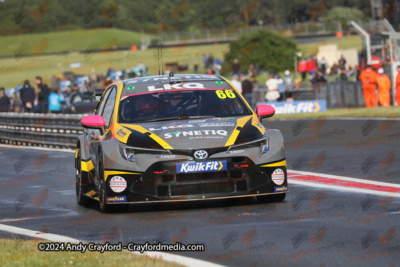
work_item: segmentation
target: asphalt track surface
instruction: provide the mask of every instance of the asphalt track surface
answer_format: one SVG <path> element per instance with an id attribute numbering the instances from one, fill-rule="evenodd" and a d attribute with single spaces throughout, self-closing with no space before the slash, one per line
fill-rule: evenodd
<path id="1" fill-rule="evenodd" d="M 76 205 L 74 183 L 74 153 L 0 147 L 1 174 L 0 179 L 0 223 L 32 230 L 52 233 L 87 241 L 135 243 L 155 242 L 192 244 L 197 243 L 205 244 L 206 252 L 181 252 L 182 255 L 230 266 L 396 266 L 400 258 L 399 220 L 400 208 L 400 198 L 372 195 L 291 184 L 285 201 L 278 203 L 259 203 L 253 198 L 168 204 L 153 204 L 131 205 L 129 212 L 114 214 L 101 214 L 95 202 L 88 209 Z M 267 127 L 280 129 L 284 135 L 289 169 L 332 174 L 399 184 L 400 163 L 397 159 L 400 155 L 400 120 L 330 120 L 320 119 L 296 121 L 263 121 Z M 0 237 L 11 237 L 8 233 L 0 232 Z"/>

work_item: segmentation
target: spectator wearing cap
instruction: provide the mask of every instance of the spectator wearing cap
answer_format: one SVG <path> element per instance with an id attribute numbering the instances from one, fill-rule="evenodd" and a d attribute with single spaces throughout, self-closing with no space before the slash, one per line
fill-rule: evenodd
<path id="1" fill-rule="evenodd" d="M 241 86 L 242 90 L 242 94 L 250 106 L 252 106 L 252 95 L 253 87 L 252 83 L 248 80 L 246 75 L 242 74 L 241 77 L 241 82 L 242 80 Z"/>
<path id="2" fill-rule="evenodd" d="M 8 112 L 10 107 L 10 101 L 9 97 L 5 94 L 5 90 L 4 87 L 1 87 L 0 90 L 0 112 Z"/>
<path id="3" fill-rule="evenodd" d="M 391 83 L 389 78 L 384 72 L 383 68 L 379 68 L 377 77 L 378 93 L 378 100 L 381 106 L 386 107 L 390 106 L 390 93 Z"/>
<path id="4" fill-rule="evenodd" d="M 29 80 L 25 79 L 24 84 L 20 91 L 20 99 L 22 103 L 24 113 L 25 112 L 29 112 L 27 113 L 33 112 L 34 104 L 35 98 L 36 100 L 36 95 L 34 90 L 30 84 Z"/>
<path id="5" fill-rule="evenodd" d="M 40 113 L 48 113 L 48 107 L 49 103 L 48 101 L 50 93 L 50 90 L 47 84 L 43 83 L 42 77 L 38 76 L 36 78 L 36 83 L 38 87 L 39 91 L 39 99 Z"/>

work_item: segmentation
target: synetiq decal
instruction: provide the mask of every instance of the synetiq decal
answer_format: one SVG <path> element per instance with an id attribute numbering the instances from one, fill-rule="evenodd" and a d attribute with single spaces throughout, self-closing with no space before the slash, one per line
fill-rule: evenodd
<path id="1" fill-rule="evenodd" d="M 306 100 L 308 101 L 304 101 L 282 102 L 272 102 L 258 103 L 258 105 L 263 104 L 270 105 L 274 107 L 275 109 L 275 114 L 290 114 L 297 113 L 318 112 L 327 111 L 326 105 L 326 101 L 324 100 Z"/>
<path id="2" fill-rule="evenodd" d="M 178 173 L 186 173 L 199 172 L 216 171 L 220 171 L 227 170 L 227 162 L 228 161 L 224 160 L 222 161 L 218 161 L 198 162 L 178 163 L 176 166 L 177 170 L 175 171 Z"/>

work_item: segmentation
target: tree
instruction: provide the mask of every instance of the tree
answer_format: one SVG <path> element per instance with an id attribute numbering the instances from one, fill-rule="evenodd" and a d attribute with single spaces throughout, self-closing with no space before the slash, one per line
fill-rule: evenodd
<path id="1" fill-rule="evenodd" d="M 224 55 L 225 65 L 223 69 L 224 73 L 229 73 L 233 61 L 236 57 L 241 65 L 242 71 L 247 69 L 250 64 L 252 64 L 270 72 L 278 72 L 283 71 L 286 69 L 293 69 L 293 58 L 294 54 L 297 50 L 297 43 L 292 39 L 287 37 L 283 37 L 270 31 L 261 31 L 261 30 L 253 34 L 241 36 L 239 40 L 230 43 L 228 51 Z"/>

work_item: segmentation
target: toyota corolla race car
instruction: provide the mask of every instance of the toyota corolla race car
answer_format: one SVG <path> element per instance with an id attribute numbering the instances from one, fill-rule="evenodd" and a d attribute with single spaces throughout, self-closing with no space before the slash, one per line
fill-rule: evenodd
<path id="1" fill-rule="evenodd" d="M 89 198 L 99 200 L 101 212 L 108 212 L 132 203 L 149 202 L 195 200 L 254 196 L 275 201 L 283 200 L 288 191 L 286 161 L 282 134 L 277 130 L 265 129 L 261 122 L 263 118 L 274 116 L 275 111 L 273 107 L 265 105 L 258 105 L 256 114 L 250 107 L 239 92 L 223 77 L 212 75 L 172 75 L 166 76 L 155 76 L 117 81 L 106 88 L 93 114 L 80 120 L 85 130 L 77 141 L 75 165 L 76 169 L 76 196 L 78 204 L 86 205 Z"/>

